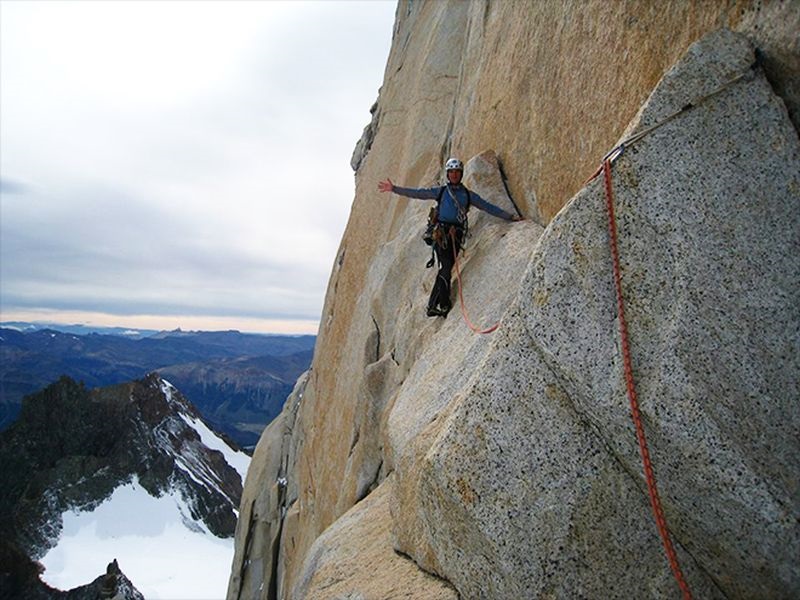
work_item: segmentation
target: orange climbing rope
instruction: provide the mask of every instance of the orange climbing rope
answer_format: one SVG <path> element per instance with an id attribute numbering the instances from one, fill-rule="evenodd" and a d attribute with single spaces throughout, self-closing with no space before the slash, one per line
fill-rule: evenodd
<path id="1" fill-rule="evenodd" d="M 688 585 L 684 578 L 672 543 L 659 497 L 655 476 L 648 449 L 635 390 L 627 328 L 624 312 L 624 304 L 621 283 L 620 267 L 611 173 L 611 157 L 606 157 L 602 164 L 605 186 L 610 244 L 616 293 L 624 372 L 631 411 L 644 468 L 651 505 L 658 529 L 674 576 L 683 594 L 684 600 L 691 600 L 692 596 Z"/>
<path id="2" fill-rule="evenodd" d="M 463 288 L 458 257 L 458 248 L 456 243 L 454 227 L 450 227 L 448 232 L 453 250 L 458 286 L 460 305 L 462 315 L 467 325 L 474 332 L 480 334 L 487 334 L 496 330 L 500 326 L 500 321 L 492 326 L 486 329 L 481 329 L 473 324 L 469 318 L 465 305 L 463 294 Z"/>

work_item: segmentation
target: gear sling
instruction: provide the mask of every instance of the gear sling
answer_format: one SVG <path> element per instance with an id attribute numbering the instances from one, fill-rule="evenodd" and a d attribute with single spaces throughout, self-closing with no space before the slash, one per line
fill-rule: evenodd
<path id="1" fill-rule="evenodd" d="M 433 248 L 431 257 L 425 268 L 430 268 L 438 261 L 439 268 L 429 300 L 427 310 L 429 315 L 436 315 L 445 316 L 451 308 L 451 275 L 456 255 L 460 250 L 468 228 L 467 213 L 471 204 L 470 191 L 465 187 L 467 198 L 466 207 L 462 207 L 455 196 L 450 194 L 459 210 L 459 223 L 442 222 L 438 220 L 439 209 L 443 195 L 447 190 L 447 186 L 443 186 L 439 192 L 436 201 L 436 206 L 431 208 L 423 240 Z M 451 248 L 454 243 L 455 247 Z"/>

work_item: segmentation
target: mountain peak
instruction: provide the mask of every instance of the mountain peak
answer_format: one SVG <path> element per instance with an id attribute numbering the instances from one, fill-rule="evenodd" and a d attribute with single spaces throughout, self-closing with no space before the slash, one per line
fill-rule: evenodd
<path id="1" fill-rule="evenodd" d="M 249 458 L 219 436 L 205 424 L 196 409 L 174 386 L 155 372 L 140 380 L 91 390 L 68 377 L 63 377 L 39 393 L 26 397 L 18 420 L 0 435 L 0 459 L 5 466 L 0 476 L 0 533 L 16 543 L 32 558 L 40 559 L 59 543 L 65 513 L 90 513 L 114 496 L 121 487 L 133 485 L 132 490 L 156 498 L 174 496 L 182 513 L 182 520 L 189 529 L 224 538 L 233 536 L 237 518 L 236 511 Z"/>

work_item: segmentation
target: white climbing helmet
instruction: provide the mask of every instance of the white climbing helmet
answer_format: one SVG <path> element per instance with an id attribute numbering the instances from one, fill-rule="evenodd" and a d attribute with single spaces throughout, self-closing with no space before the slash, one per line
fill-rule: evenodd
<path id="1" fill-rule="evenodd" d="M 455 158 L 451 158 L 446 161 L 445 170 L 447 171 L 454 170 L 463 171 L 463 163 L 459 159 Z"/>

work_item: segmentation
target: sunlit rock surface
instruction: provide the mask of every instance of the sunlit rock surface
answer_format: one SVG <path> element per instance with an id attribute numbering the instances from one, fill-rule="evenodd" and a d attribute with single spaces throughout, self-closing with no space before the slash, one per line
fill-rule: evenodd
<path id="1" fill-rule="evenodd" d="M 742 73 L 748 75 L 631 146 L 613 166 L 627 315 L 640 403 L 664 506 L 684 572 L 697 597 L 790 597 L 800 593 L 795 565 L 798 547 L 798 386 L 800 161 L 790 88 L 796 76 L 795 6 L 747 4 L 735 12 L 719 5 L 595 3 L 574 7 L 550 3 L 401 2 L 385 79 L 368 137 L 357 151 L 356 196 L 348 227 L 334 263 L 314 360 L 301 397 L 286 403 L 282 433 L 265 433 L 263 483 L 245 486 L 242 508 L 265 501 L 259 519 L 279 515 L 258 551 L 261 562 L 250 568 L 244 519 L 240 521 L 229 597 L 291 598 L 298 589 L 312 597 L 375 597 L 352 561 L 376 556 L 375 546 L 347 544 L 348 530 L 388 500 L 393 548 L 468 598 L 573 597 L 674 597 L 678 592 L 653 523 L 622 375 L 602 180 L 585 183 L 605 153 L 627 134 L 650 126 Z M 525 215 L 539 220 L 511 224 L 471 210 L 471 235 L 462 258 L 464 296 L 471 319 L 481 326 L 502 323 L 491 337 L 472 334 L 455 308 L 446 320 L 423 315 L 434 274 L 423 269 L 430 252 L 420 238 L 430 203 L 377 193 L 376 182 L 389 175 L 399 185 L 435 186 L 449 154 L 468 160 L 466 184 L 511 211 L 499 168 L 507 175 L 509 192 Z M 751 72 L 761 24 L 774 23 L 761 65 Z M 323 573 L 346 573 L 333 596 L 320 591 Z M 689 49 L 691 42 L 721 25 L 739 28 L 753 39 L 720 30 Z"/>

